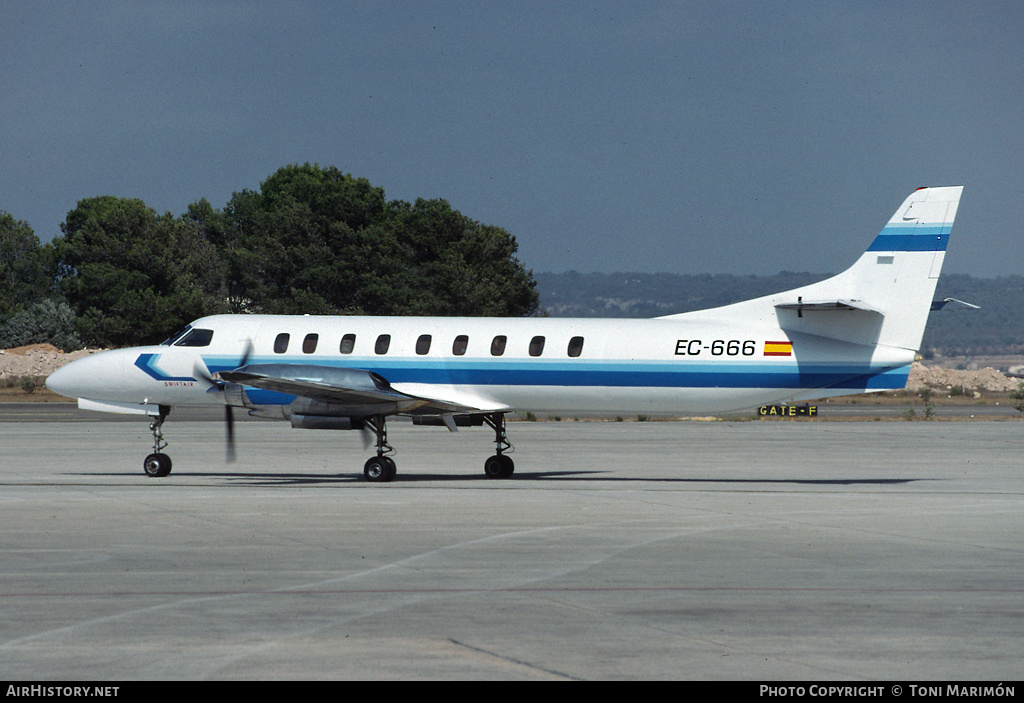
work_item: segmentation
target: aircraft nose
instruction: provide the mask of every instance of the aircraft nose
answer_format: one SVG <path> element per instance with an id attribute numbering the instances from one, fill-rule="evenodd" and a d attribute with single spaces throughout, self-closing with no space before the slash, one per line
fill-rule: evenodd
<path id="1" fill-rule="evenodd" d="M 68 363 L 55 371 L 48 376 L 45 381 L 45 386 L 53 392 L 66 397 L 77 397 L 74 392 L 76 373 L 73 367 L 84 359 L 80 359 Z"/>
<path id="2" fill-rule="evenodd" d="M 94 354 L 71 362 L 52 373 L 45 381 L 46 387 L 60 395 L 73 398 L 102 398 L 105 393 L 116 387 L 124 375 L 124 363 L 125 357 L 121 349 Z"/>

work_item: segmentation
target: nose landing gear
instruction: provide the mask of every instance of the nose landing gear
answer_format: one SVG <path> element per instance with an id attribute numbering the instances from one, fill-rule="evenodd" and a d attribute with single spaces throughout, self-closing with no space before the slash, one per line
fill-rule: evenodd
<path id="1" fill-rule="evenodd" d="M 170 457 L 161 451 L 168 445 L 163 439 L 162 426 L 170 410 L 170 406 L 159 406 L 159 414 L 152 417 L 150 428 L 154 438 L 154 451 L 145 458 L 143 468 L 146 475 L 150 477 L 166 477 L 171 472 L 172 464 Z"/>

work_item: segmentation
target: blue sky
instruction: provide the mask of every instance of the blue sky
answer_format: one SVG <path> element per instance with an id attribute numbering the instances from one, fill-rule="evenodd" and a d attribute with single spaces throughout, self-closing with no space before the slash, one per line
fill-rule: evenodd
<path id="1" fill-rule="evenodd" d="M 179 214 L 201 197 L 222 208 L 235 190 L 254 189 L 283 164 L 312 162 L 367 178 L 393 199 L 443 198 L 472 219 L 504 227 L 516 236 L 522 262 L 534 271 L 723 273 L 770 274 L 780 271 L 836 272 L 855 260 L 910 191 L 921 185 L 965 185 L 945 270 L 985 277 L 1024 272 L 1024 2 L 435 2 L 428 1 L 294 2 L 229 1 L 31 2 L 0 0 L 0 117 L 0 208 L 29 223 L 44 242 L 79 200 L 100 194 L 140 198 L 158 211 Z"/>

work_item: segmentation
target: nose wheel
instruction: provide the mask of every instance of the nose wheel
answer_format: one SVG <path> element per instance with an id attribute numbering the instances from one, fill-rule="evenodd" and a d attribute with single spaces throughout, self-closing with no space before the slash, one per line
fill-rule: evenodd
<path id="1" fill-rule="evenodd" d="M 171 472 L 172 464 L 171 457 L 161 452 L 167 446 L 167 442 L 163 440 L 162 426 L 170 411 L 170 406 L 159 406 L 159 414 L 152 417 L 150 428 L 154 438 L 153 453 L 147 456 L 143 464 L 143 470 L 148 477 L 166 477 Z"/>

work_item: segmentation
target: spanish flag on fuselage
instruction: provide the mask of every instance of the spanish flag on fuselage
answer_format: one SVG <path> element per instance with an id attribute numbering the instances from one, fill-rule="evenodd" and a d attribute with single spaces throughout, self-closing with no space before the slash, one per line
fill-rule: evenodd
<path id="1" fill-rule="evenodd" d="M 788 341 L 765 341 L 763 356 L 792 356 L 792 342 Z"/>

